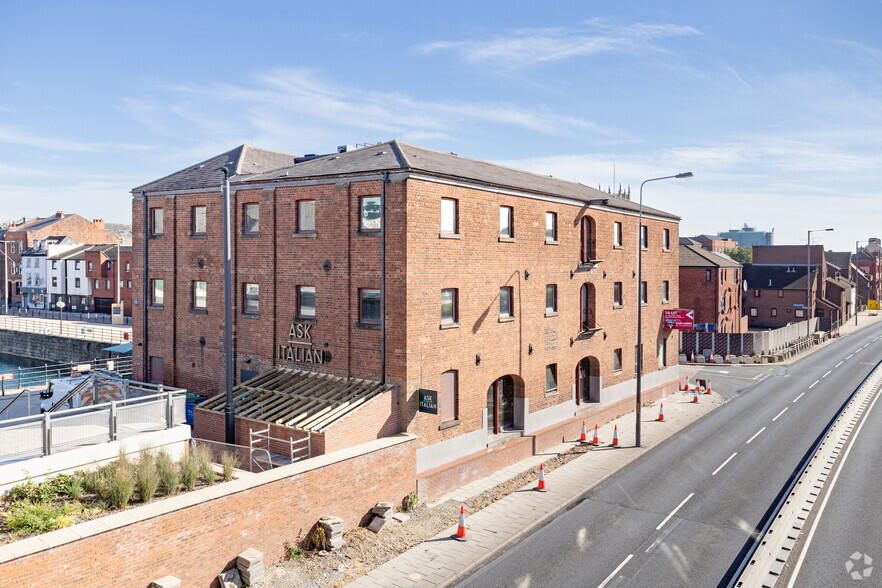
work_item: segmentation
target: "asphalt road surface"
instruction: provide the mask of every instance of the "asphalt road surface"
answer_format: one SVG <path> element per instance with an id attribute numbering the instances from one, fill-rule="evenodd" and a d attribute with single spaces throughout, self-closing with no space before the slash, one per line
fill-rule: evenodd
<path id="1" fill-rule="evenodd" d="M 593 586 L 724 586 L 802 458 L 853 391 L 882 357 L 881 324 L 853 334 L 820 349 L 783 370 L 772 370 L 767 377 L 733 395 L 727 403 L 655 448 L 584 495 L 570 510 L 509 549 L 460 584 L 468 587 Z"/>

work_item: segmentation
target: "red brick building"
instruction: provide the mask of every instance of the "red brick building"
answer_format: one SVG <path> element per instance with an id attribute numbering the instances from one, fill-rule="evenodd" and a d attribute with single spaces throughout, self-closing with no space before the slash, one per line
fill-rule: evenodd
<path id="1" fill-rule="evenodd" d="M 709 324 L 715 326 L 718 333 L 737 333 L 746 332 L 747 325 L 742 308 L 742 265 L 729 257 L 694 245 L 679 245 L 679 308 L 694 310 L 694 319 L 696 324 Z"/>
<path id="2" fill-rule="evenodd" d="M 869 287 L 867 290 L 866 281 L 863 288 L 859 288 L 858 294 L 866 305 L 867 299 L 879 301 L 882 297 L 882 253 L 879 249 L 879 239 L 871 239 L 868 246 L 859 248 L 854 257 L 854 262 L 861 271 L 866 275 L 869 280 Z"/>
<path id="3" fill-rule="evenodd" d="M 86 270 L 86 276 L 90 283 L 91 291 L 91 312 L 106 314 L 111 314 L 111 305 L 119 298 L 123 304 L 123 316 L 131 316 L 132 312 L 133 272 L 131 246 L 103 245 L 96 245 L 85 252 Z M 119 273 L 117 273 L 117 255 L 119 251 Z"/>
<path id="4" fill-rule="evenodd" d="M 232 168 L 231 193 L 235 377 L 243 381 L 278 366 L 393 384 L 398 429 L 419 435 L 418 471 L 434 468 L 502 442 L 632 398 L 635 388 L 637 204 L 578 184 L 393 141 L 327 156 L 298 158 L 244 146 L 133 190 L 134 317 L 134 368 L 136 377 L 173 384 L 207 395 L 223 391 L 223 266 L 221 164 Z M 645 399 L 677 389 L 677 341 L 662 323 L 662 311 L 678 301 L 678 216 L 644 207 L 642 287 Z M 431 396 L 437 413 L 419 411 L 420 391 Z"/>
<path id="5" fill-rule="evenodd" d="M 6 229 L 2 239 L 9 243 L 5 245 L 8 256 L 7 282 L 4 286 L 4 296 L 8 297 L 10 306 L 18 306 L 22 305 L 21 286 L 22 279 L 21 270 L 21 253 L 32 246 L 35 241 L 45 239 L 51 236 L 66 236 L 80 243 L 103 244 L 118 242 L 119 237 L 106 230 L 103 218 L 90 221 L 76 214 L 66 214 L 58 210 L 53 217 L 26 219 L 13 223 Z"/>
<path id="6" fill-rule="evenodd" d="M 744 295 L 743 308 L 747 315 L 750 329 L 774 329 L 782 327 L 792 322 L 804 321 L 806 316 L 804 308 L 806 301 L 806 265 L 790 266 L 745 264 L 743 270 L 747 288 Z M 809 294 L 818 317 L 830 316 L 836 308 L 817 294 L 817 270 L 813 268 L 809 277 Z"/>

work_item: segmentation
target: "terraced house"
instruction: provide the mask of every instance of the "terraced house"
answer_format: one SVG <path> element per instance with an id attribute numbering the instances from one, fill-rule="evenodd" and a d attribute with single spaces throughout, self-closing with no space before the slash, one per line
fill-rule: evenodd
<path id="1" fill-rule="evenodd" d="M 644 207 L 643 226 L 638 228 L 637 204 L 626 196 L 609 194 L 580 184 L 393 141 L 322 156 L 293 156 L 243 146 L 133 190 L 134 356 L 136 377 L 182 386 L 208 396 L 224 391 L 222 165 L 231 172 L 234 358 L 238 411 L 249 418 L 295 429 L 322 420 L 326 435 L 339 422 L 292 415 L 281 395 L 296 388 L 298 401 L 307 402 L 311 390 L 322 390 L 310 405 L 348 421 L 349 441 L 325 442 L 326 451 L 361 438 L 406 431 L 418 435 L 417 470 L 426 496 L 485 470 L 489 461 L 524 451 L 525 435 L 555 440 L 576 432 L 584 415 L 616 415 L 632 410 L 635 391 L 637 304 L 643 305 L 643 395 L 647 401 L 677 389 L 676 336 L 663 326 L 662 311 L 678 301 L 678 216 Z M 209 410 L 197 411 L 196 434 L 223 439 Z M 643 249 L 643 284 L 636 283 L 637 244 Z M 277 382 L 273 391 L 248 382 Z"/>

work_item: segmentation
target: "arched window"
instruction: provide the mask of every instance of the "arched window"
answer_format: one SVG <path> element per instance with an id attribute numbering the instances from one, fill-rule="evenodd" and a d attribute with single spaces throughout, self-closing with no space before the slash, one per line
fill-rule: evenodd
<path id="1" fill-rule="evenodd" d="M 581 220 L 580 229 L 580 263 L 588 263 L 596 258 L 595 253 L 596 249 L 594 220 L 587 216 L 583 216 Z"/>

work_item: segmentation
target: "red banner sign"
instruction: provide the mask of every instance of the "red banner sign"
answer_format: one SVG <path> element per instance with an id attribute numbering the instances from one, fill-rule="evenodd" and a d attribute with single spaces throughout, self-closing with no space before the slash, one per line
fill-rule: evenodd
<path id="1" fill-rule="evenodd" d="M 694 310 L 680 309 L 663 310 L 664 328 L 668 329 L 687 330 L 692 330 L 694 325 Z"/>

